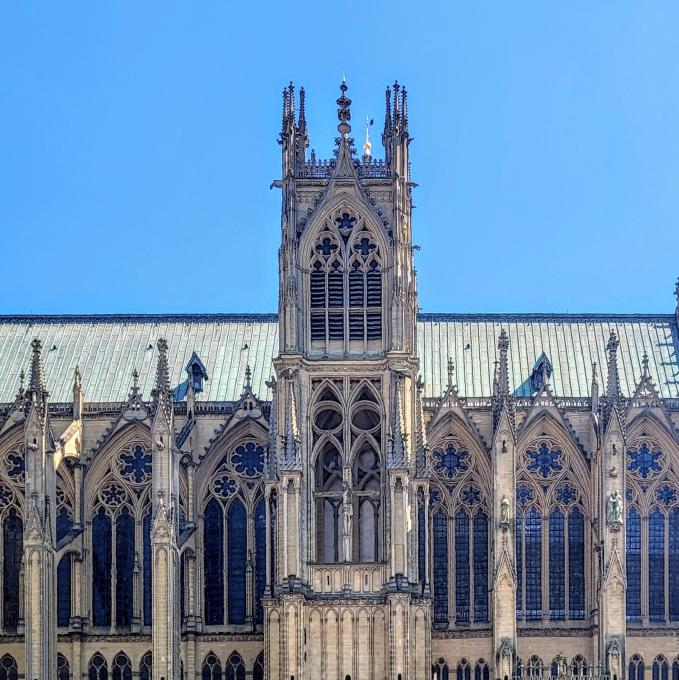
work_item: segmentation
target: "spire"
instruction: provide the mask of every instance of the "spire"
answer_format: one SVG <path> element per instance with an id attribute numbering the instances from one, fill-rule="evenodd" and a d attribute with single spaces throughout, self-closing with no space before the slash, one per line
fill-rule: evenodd
<path id="1" fill-rule="evenodd" d="M 156 369 L 155 385 L 151 393 L 155 406 L 159 406 L 166 410 L 166 414 L 169 414 L 169 410 L 172 406 L 173 397 L 170 385 L 169 368 L 167 355 L 168 345 L 166 339 L 160 338 L 157 343 L 158 355 Z"/>
<path id="2" fill-rule="evenodd" d="M 591 396 L 591 406 L 592 412 L 596 412 L 598 410 L 599 394 L 599 389 L 597 371 L 597 363 L 593 361 L 592 366 Z"/>
<path id="3" fill-rule="evenodd" d="M 386 89 L 385 97 L 386 101 L 385 119 L 384 126 L 384 135 L 387 136 L 391 134 L 392 127 L 391 108 L 391 88 L 388 86 Z"/>
<path id="4" fill-rule="evenodd" d="M 305 105 L 305 91 L 304 87 L 300 87 L 299 96 L 299 109 L 298 124 L 299 130 L 303 133 L 306 128 Z"/>
<path id="5" fill-rule="evenodd" d="M 499 359 L 496 363 L 496 370 L 494 382 L 493 405 L 493 419 L 494 429 L 497 428 L 503 413 L 506 412 L 509 417 L 511 427 L 514 428 L 515 410 L 515 406 L 514 399 L 510 392 L 509 379 L 508 359 L 509 339 L 505 329 L 502 329 L 498 340 Z"/>
<path id="6" fill-rule="evenodd" d="M 36 338 L 31 342 L 32 351 L 32 355 L 30 372 L 28 390 L 31 395 L 38 395 L 41 397 L 46 394 L 44 378 L 44 373 L 41 354 L 42 350 L 42 344 L 40 340 Z"/>
<path id="7" fill-rule="evenodd" d="M 299 456 L 299 438 L 297 408 L 296 403 L 293 380 L 288 377 L 289 401 L 289 408 L 286 415 L 285 432 L 284 436 L 285 440 L 285 465 L 287 469 L 296 469 L 301 463 Z"/>
<path id="8" fill-rule="evenodd" d="M 617 352 L 619 344 L 618 338 L 614 330 L 611 330 L 607 346 L 608 356 L 608 366 L 607 387 L 606 396 L 608 400 L 612 400 L 619 401 L 621 396 L 619 375 L 617 361 Z"/>
<path id="9" fill-rule="evenodd" d="M 389 466 L 393 468 L 405 467 L 406 461 L 406 448 L 402 420 L 403 415 L 401 393 L 401 376 L 397 373 L 395 384 L 392 414 L 391 441 L 391 448 L 389 460 Z"/>
<path id="10" fill-rule="evenodd" d="M 345 80 L 343 80 L 340 87 L 341 93 L 340 97 L 337 99 L 339 124 L 338 124 L 337 128 L 342 138 L 347 138 L 351 131 L 351 127 L 349 123 L 351 116 L 350 107 L 352 102 L 346 95 L 347 90 L 348 88 Z"/>
<path id="11" fill-rule="evenodd" d="M 622 398 L 617 361 L 617 352 L 619 344 L 618 338 L 614 330 L 611 331 L 607 345 L 608 358 L 607 362 L 608 366 L 607 384 L 603 410 L 603 423 L 604 431 L 606 430 L 613 414 L 617 414 L 620 425 L 624 431 L 624 412 L 622 406 Z"/>

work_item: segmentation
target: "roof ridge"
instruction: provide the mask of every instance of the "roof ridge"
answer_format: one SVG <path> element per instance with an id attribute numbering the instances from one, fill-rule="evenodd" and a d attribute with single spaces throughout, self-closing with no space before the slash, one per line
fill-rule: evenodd
<path id="1" fill-rule="evenodd" d="M 274 322 L 278 321 L 278 314 L 274 312 L 248 313 L 215 312 L 207 313 L 190 313 L 136 313 L 126 314 L 122 313 L 102 314 L 0 314 L 0 323 L 23 322 L 59 323 L 82 322 L 100 322 L 187 321 L 205 320 L 210 321 L 265 321 Z M 486 321 L 571 320 L 588 320 L 593 321 L 656 320 L 665 322 L 675 320 L 675 314 L 650 313 L 569 313 L 550 312 L 522 313 L 509 312 L 471 313 L 427 312 L 418 314 L 418 321 Z"/>

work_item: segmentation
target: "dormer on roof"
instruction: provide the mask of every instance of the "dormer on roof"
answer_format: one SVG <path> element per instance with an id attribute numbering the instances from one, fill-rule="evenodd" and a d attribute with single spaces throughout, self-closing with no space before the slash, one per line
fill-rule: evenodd
<path id="1" fill-rule="evenodd" d="M 190 385 L 196 394 L 204 390 L 204 382 L 209 379 L 206 368 L 204 364 L 196 352 L 194 351 L 190 359 L 186 365 L 185 370 L 187 374 L 187 379 L 181 383 L 175 388 L 174 397 L 176 401 L 180 401 L 186 398 L 188 391 Z"/>

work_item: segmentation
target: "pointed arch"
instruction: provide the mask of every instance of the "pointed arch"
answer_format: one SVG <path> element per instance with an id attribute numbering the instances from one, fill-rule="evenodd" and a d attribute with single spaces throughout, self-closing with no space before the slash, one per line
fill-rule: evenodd
<path id="1" fill-rule="evenodd" d="M 16 661 L 10 654 L 5 654 L 0 660 L 0 680 L 18 680 L 18 669 Z"/>
<path id="2" fill-rule="evenodd" d="M 253 680 L 264 680 L 264 670 L 265 666 L 264 661 L 264 651 L 260 652 L 255 661 L 253 668 Z"/>
<path id="3" fill-rule="evenodd" d="M 233 651 L 229 656 L 226 663 L 226 680 L 245 680 L 245 668 L 242 657 L 237 651 Z"/>
<path id="4" fill-rule="evenodd" d="M 57 680 L 70 680 L 70 666 L 68 660 L 63 654 L 59 653 L 57 655 Z"/>
<path id="5" fill-rule="evenodd" d="M 218 657 L 213 652 L 209 652 L 206 656 L 203 662 L 201 674 L 201 680 L 223 680 L 222 667 Z"/>
<path id="6" fill-rule="evenodd" d="M 124 652 L 120 651 L 114 657 L 112 668 L 112 680 L 132 680 L 132 668 L 130 659 Z"/>
<path id="7" fill-rule="evenodd" d="M 240 498 L 236 497 L 230 502 L 227 512 L 228 556 L 228 623 L 233 624 L 245 624 L 246 612 L 246 583 L 247 553 L 247 515 L 244 504 Z"/>
<path id="8" fill-rule="evenodd" d="M 88 664 L 88 680 L 109 680 L 108 665 L 105 659 L 101 653 L 97 652 L 91 658 Z"/>
<path id="9" fill-rule="evenodd" d="M 149 650 L 142 656 L 139 667 L 139 680 L 152 680 L 152 652 Z M 180 679 L 183 680 L 183 674 Z"/>
<path id="10" fill-rule="evenodd" d="M 22 518 L 16 507 L 10 506 L 4 513 L 2 521 L 2 538 L 3 558 L 2 571 L 3 599 L 2 626 L 5 631 L 9 633 L 15 632 L 19 623 L 20 603 L 19 597 L 20 587 L 20 577 L 23 553 L 23 540 L 24 526 Z"/>
<path id="11" fill-rule="evenodd" d="M 635 653 L 630 659 L 628 669 L 628 680 L 645 680 L 645 666 L 643 657 Z"/>
<path id="12" fill-rule="evenodd" d="M 116 556 L 116 626 L 131 626 L 133 613 L 133 577 L 135 566 L 135 520 L 129 508 L 125 504 L 116 517 L 116 544 L 115 548 Z"/>
<path id="13" fill-rule="evenodd" d="M 224 621 L 224 551 L 223 547 L 224 525 L 223 512 L 221 504 L 213 498 L 208 501 L 203 514 L 204 575 L 204 595 L 205 617 L 206 625 L 221 625 Z"/>
<path id="14" fill-rule="evenodd" d="M 92 520 L 92 622 L 94 626 L 109 626 L 111 622 L 111 581 L 112 559 L 112 526 L 111 517 L 104 507 L 100 506 Z"/>

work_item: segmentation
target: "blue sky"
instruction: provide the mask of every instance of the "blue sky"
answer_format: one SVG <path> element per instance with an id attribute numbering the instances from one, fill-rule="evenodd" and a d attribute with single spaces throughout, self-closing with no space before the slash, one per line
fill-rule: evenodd
<path id="1" fill-rule="evenodd" d="M 280 193 L 268 187 L 279 174 L 280 91 L 289 80 L 306 87 L 311 143 L 320 157 L 330 155 L 337 122 L 335 104 L 343 71 L 347 75 L 355 132 L 367 114 L 381 127 L 385 86 L 396 78 L 409 89 L 413 177 L 416 182 L 414 225 L 422 311 L 471 312 L 672 312 L 679 261 L 679 2 L 650 2 L 307 2 L 173 2 L 4 2 L 0 7 L 0 226 L 3 244 L 1 313 L 216 312 L 276 311 Z"/>

